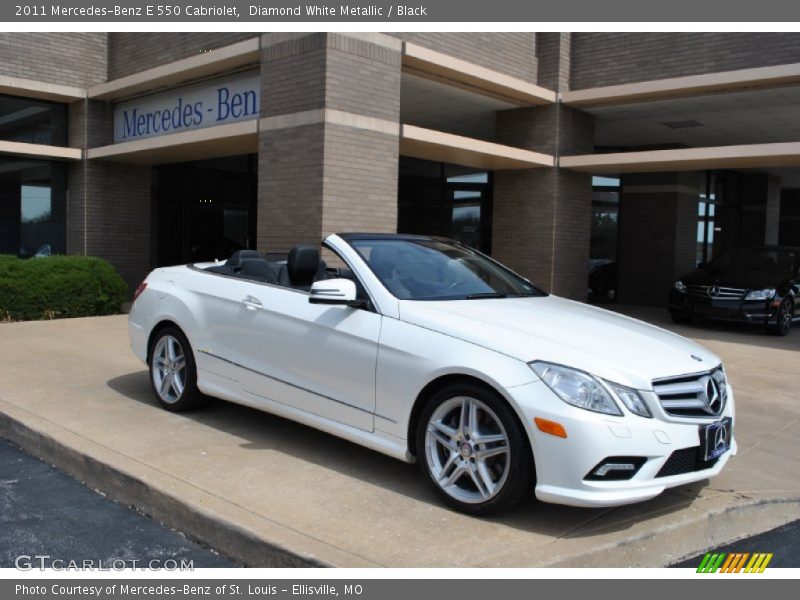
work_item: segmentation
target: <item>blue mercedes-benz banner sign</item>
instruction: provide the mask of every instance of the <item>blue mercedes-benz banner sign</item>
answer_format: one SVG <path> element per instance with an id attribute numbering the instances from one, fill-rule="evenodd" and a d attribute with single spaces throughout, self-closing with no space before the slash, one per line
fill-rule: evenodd
<path id="1" fill-rule="evenodd" d="M 114 143 L 125 142 L 258 118 L 260 103 L 260 76 L 256 69 L 189 85 L 119 103 L 114 106 Z"/>

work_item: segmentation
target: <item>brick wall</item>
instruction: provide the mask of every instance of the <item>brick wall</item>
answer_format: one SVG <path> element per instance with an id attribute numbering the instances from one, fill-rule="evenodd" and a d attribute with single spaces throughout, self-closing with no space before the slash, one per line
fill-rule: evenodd
<path id="1" fill-rule="evenodd" d="M 68 105 L 68 146 L 83 149 L 107 145 L 113 143 L 113 108 L 111 104 L 105 101 L 89 100 L 74 102 Z M 89 127 L 87 132 L 86 125 L 88 120 Z"/>
<path id="2" fill-rule="evenodd" d="M 536 51 L 538 63 L 538 84 L 548 89 L 562 91 L 569 89 L 571 60 L 571 33 L 548 32 L 550 33 L 536 33 Z"/>
<path id="3" fill-rule="evenodd" d="M 71 164 L 69 175 L 68 244 L 68 253 L 97 256 L 109 261 L 120 273 L 132 291 L 151 269 L 151 214 L 150 167 L 100 161 L 91 161 L 84 164 Z"/>
<path id="4" fill-rule="evenodd" d="M 455 32 L 426 32 L 422 33 L 389 33 L 389 34 L 445 54 L 514 76 L 534 83 L 537 78 L 536 39 L 538 34 L 530 32 L 504 32 L 500 33 L 476 32 L 459 33 Z"/>
<path id="5" fill-rule="evenodd" d="M 286 252 L 296 243 L 319 241 L 322 228 L 322 199 L 324 132 L 324 124 L 319 124 L 269 131 L 260 136 L 258 176 L 257 249 L 261 252 Z"/>
<path id="6" fill-rule="evenodd" d="M 151 212 L 150 167 L 93 160 L 70 163 L 68 168 L 67 253 L 72 254 L 96 256 L 106 259 L 118 270 L 132 291 L 152 268 L 151 255 Z M 112 110 L 110 104 L 100 101 L 81 101 L 70 104 L 68 114 L 69 146 L 85 149 L 111 143 L 113 134 Z M 86 132 L 87 115 L 90 126 Z"/>
<path id="7" fill-rule="evenodd" d="M 494 178 L 492 255 L 546 290 L 568 298 L 586 300 L 591 219 L 591 175 L 560 169 L 543 169 L 497 171 Z M 590 114 L 563 106 L 551 106 L 517 109 L 498 112 L 497 123 L 498 140 L 502 143 L 557 155 L 591 152 L 593 141 L 593 118 Z"/>
<path id="8" fill-rule="evenodd" d="M 23 78 L 57 84 L 84 87 L 106 81 L 107 58 L 105 33 L 90 33 L 28 32 L 26 33 L 0 33 L 0 75 Z"/>
<path id="9" fill-rule="evenodd" d="M 259 161 L 258 247 L 262 251 L 285 251 L 299 242 L 316 242 L 328 233 L 347 230 L 395 231 L 397 216 L 398 136 L 365 128 L 356 124 L 347 126 L 323 121 L 321 112 L 314 115 L 312 123 L 261 128 Z M 262 40 L 262 115 L 267 119 L 326 108 L 398 124 L 400 91 L 400 52 L 364 39 L 331 33 L 305 35 L 266 34 Z"/>
<path id="10" fill-rule="evenodd" d="M 203 51 L 217 48 L 255 37 L 257 33 L 197 32 L 188 33 L 173 32 L 110 32 L 108 36 L 108 80 L 115 79 L 167 63 L 196 55 Z"/>
<path id="11" fill-rule="evenodd" d="M 577 89 L 699 74 L 800 62 L 800 35 L 793 33 L 727 33 L 573 33 L 571 87 Z"/>
<path id="12" fill-rule="evenodd" d="M 324 160 L 325 178 L 322 232 L 324 236 L 330 233 L 349 231 L 397 232 L 397 193 L 399 138 L 395 135 L 328 124 L 325 133 L 325 155 Z"/>

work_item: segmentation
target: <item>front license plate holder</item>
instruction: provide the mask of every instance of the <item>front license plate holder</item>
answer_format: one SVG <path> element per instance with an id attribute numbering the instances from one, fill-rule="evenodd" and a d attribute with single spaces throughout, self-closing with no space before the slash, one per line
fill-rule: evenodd
<path id="1" fill-rule="evenodd" d="M 700 434 L 703 457 L 704 461 L 710 461 L 715 459 L 722 455 L 730 449 L 733 433 L 732 420 L 729 416 L 719 421 L 701 427 Z"/>

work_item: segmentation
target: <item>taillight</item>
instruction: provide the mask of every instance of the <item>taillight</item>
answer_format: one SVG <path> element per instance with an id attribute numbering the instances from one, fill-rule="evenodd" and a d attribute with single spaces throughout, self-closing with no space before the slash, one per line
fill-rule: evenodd
<path id="1" fill-rule="evenodd" d="M 138 297 L 144 292 L 147 286 L 147 283 L 143 281 L 136 289 L 133 296 L 133 301 L 135 302 Z"/>

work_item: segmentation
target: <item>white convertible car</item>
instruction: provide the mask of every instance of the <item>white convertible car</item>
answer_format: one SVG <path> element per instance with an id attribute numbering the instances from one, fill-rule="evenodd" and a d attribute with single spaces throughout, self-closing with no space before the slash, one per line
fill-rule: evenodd
<path id="1" fill-rule="evenodd" d="M 486 256 L 459 243 L 436 237 L 378 234 L 338 234 L 325 238 L 326 265 L 317 246 L 298 245 L 282 260 L 270 261 L 253 251 L 239 251 L 226 261 L 155 269 L 138 288 L 129 321 L 132 349 L 149 367 L 153 391 L 161 406 L 173 412 L 197 407 L 210 396 L 250 406 L 292 419 L 405 461 L 417 461 L 433 490 L 449 506 L 476 515 L 505 509 L 534 493 L 540 500 L 579 506 L 611 506 L 651 499 L 665 489 L 717 475 L 737 449 L 733 436 L 734 398 L 719 358 L 698 344 L 664 330 L 621 315 L 550 295 Z"/>

